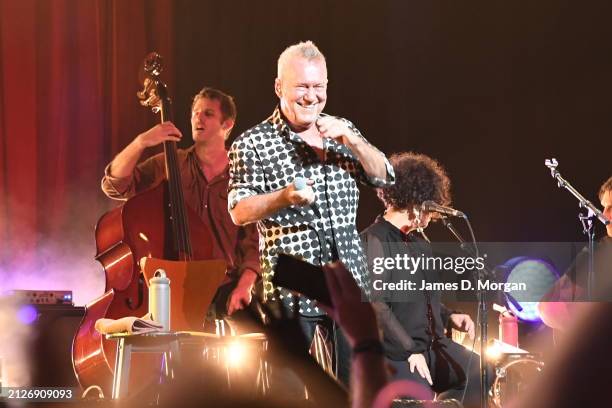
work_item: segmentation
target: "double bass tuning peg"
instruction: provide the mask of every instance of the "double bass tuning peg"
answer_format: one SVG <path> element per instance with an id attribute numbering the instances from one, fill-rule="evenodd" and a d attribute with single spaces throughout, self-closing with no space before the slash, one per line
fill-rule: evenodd
<path id="1" fill-rule="evenodd" d="M 156 114 L 160 110 L 160 98 L 156 90 L 157 88 L 155 82 L 149 78 L 146 78 L 143 85 L 143 89 L 137 92 L 137 96 L 141 105 L 147 107 L 151 107 Z"/>
<path id="2" fill-rule="evenodd" d="M 163 59 L 157 52 L 151 52 L 145 57 L 144 62 L 144 72 L 150 76 L 156 77 L 160 75 L 163 69 L 162 63 Z"/>

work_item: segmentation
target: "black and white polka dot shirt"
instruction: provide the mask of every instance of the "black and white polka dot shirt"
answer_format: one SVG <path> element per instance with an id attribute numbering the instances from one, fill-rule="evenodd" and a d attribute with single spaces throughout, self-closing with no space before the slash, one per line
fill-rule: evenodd
<path id="1" fill-rule="evenodd" d="M 358 181 L 374 187 L 383 187 L 394 182 L 393 168 L 385 157 L 387 176 L 385 180 L 368 176 L 356 156 L 345 145 L 329 139 L 325 141 L 325 158 L 322 162 L 314 149 L 288 127 L 278 107 L 271 117 L 240 135 L 229 150 L 230 174 L 228 206 L 231 211 L 240 200 L 250 196 L 273 192 L 288 186 L 297 176 L 314 180 L 315 202 L 308 206 L 289 206 L 258 222 L 261 268 L 266 296 L 270 297 L 273 289 L 271 279 L 278 254 L 283 253 L 292 255 L 315 265 L 320 265 L 339 258 L 353 275 L 360 287 L 365 288 L 367 269 L 355 224 L 359 198 Z M 300 314 L 321 314 L 308 299 L 300 300 Z M 341 118 L 357 136 L 364 137 L 350 121 Z"/>

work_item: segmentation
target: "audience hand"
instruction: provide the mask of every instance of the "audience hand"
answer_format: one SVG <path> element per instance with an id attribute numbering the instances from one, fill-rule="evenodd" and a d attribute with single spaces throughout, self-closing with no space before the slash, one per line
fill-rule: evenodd
<path id="1" fill-rule="evenodd" d="M 334 262 L 323 267 L 330 295 L 333 303 L 331 307 L 318 303 L 344 330 L 351 348 L 362 342 L 376 339 L 380 339 L 374 310 L 371 304 L 362 299 L 362 293 L 351 274 L 341 262 Z"/>

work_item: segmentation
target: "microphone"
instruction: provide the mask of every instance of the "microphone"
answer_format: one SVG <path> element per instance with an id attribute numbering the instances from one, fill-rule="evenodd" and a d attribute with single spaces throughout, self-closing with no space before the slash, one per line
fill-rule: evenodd
<path id="1" fill-rule="evenodd" d="M 467 218 L 463 212 L 456 210 L 452 208 L 440 205 L 430 200 L 426 200 L 428 201 L 423 202 L 421 206 L 422 211 L 434 212 L 451 216 L 458 217 Z"/>
<path id="2" fill-rule="evenodd" d="M 308 187 L 308 179 L 303 177 L 298 176 L 294 178 L 293 185 L 295 190 L 298 191 L 303 190 Z M 317 202 L 312 202 L 310 206 L 314 213 L 320 218 L 321 216 L 320 212 L 316 203 Z"/>
<path id="3" fill-rule="evenodd" d="M 302 190 L 306 188 L 307 186 L 307 179 L 303 177 L 296 177 L 293 182 L 293 183 L 295 190 Z"/>

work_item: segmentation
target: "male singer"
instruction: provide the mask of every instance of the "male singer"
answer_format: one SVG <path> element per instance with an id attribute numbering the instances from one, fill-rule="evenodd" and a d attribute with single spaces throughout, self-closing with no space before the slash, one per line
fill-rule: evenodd
<path id="1" fill-rule="evenodd" d="M 235 223 L 241 225 L 257 222 L 260 235 L 264 289 L 268 298 L 272 297 L 273 288 L 271 281 L 278 253 L 292 254 L 316 266 L 340 259 L 360 286 L 365 287 L 367 270 L 355 225 L 359 194 L 357 181 L 376 187 L 383 187 L 392 184 L 394 179 L 393 170 L 384 154 L 370 144 L 350 121 L 322 113 L 327 99 L 327 71 L 325 57 L 312 42 L 308 41 L 290 46 L 280 55 L 274 88 L 280 103 L 269 118 L 243 133 L 233 144 L 230 150 L 229 210 Z M 288 307 L 298 307 L 306 333 L 311 339 L 317 324 L 327 326 L 332 337 L 339 335 L 327 317 L 310 299 L 293 297 L 288 291 L 281 291 L 280 296 Z M 347 384 L 348 368 L 341 362 L 338 368 L 339 378 Z M 346 346 L 343 341 L 338 341 L 339 359 L 346 361 Z M 307 183 L 293 183 L 298 178 L 306 179 Z"/>

